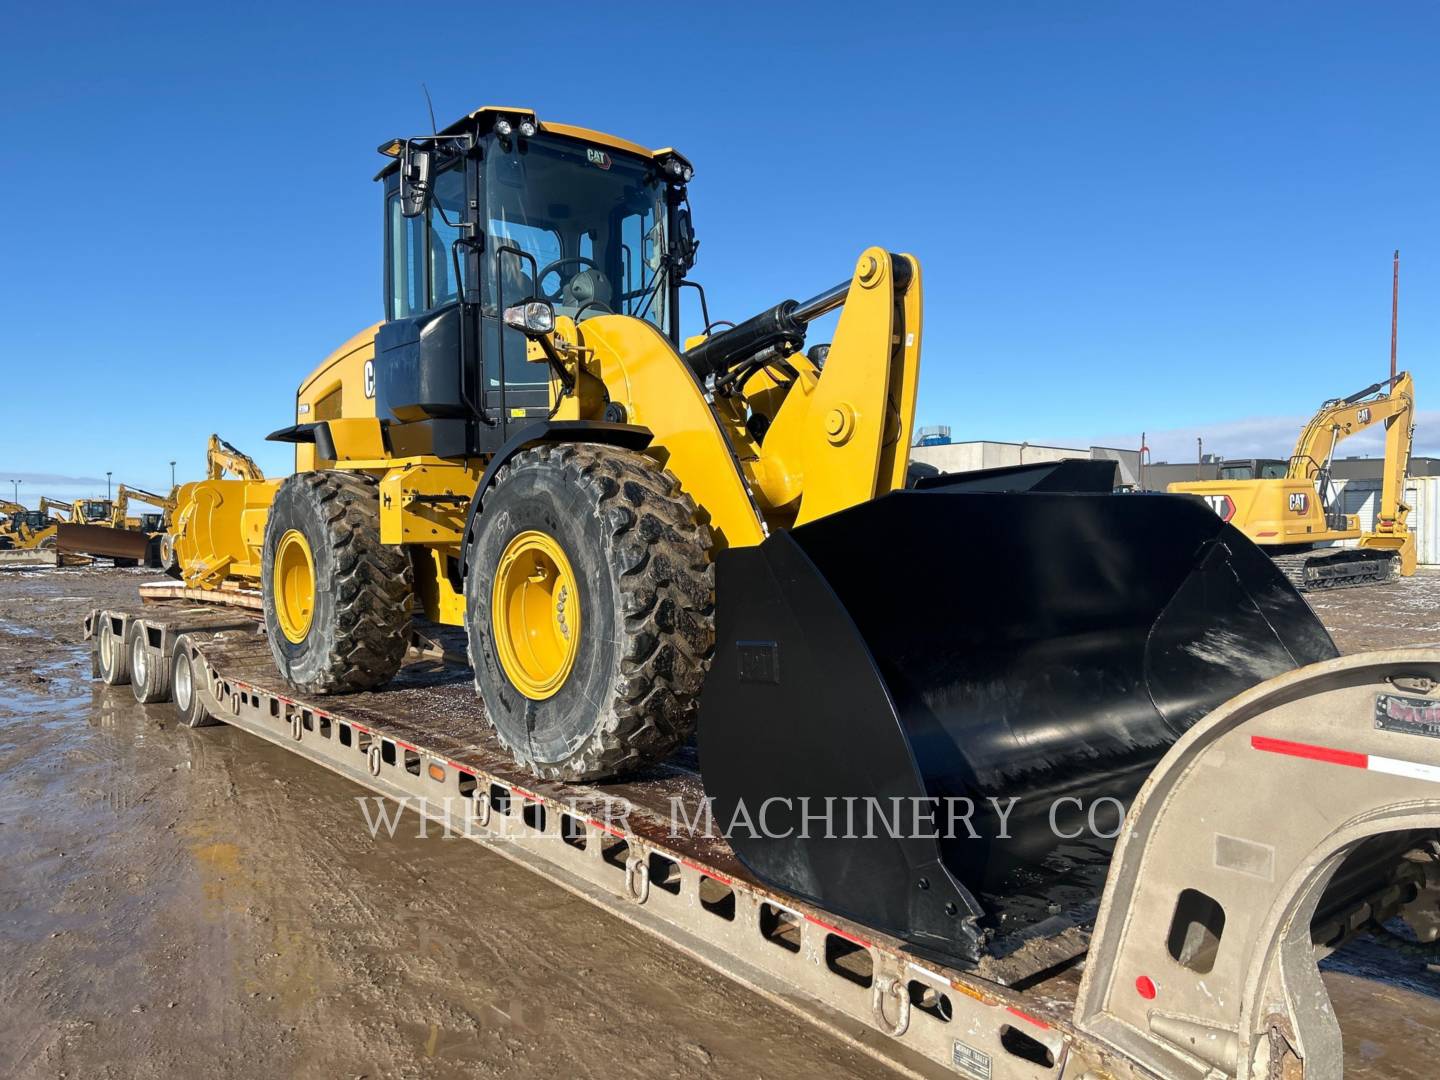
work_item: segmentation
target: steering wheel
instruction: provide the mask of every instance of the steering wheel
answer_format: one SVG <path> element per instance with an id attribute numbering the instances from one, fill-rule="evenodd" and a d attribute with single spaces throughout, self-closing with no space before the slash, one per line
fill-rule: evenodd
<path id="1" fill-rule="evenodd" d="M 597 262 L 592 258 L 585 256 L 569 256 L 555 259 L 537 271 L 535 285 L 541 296 L 553 303 L 559 302 L 567 280 L 562 276 L 559 284 L 554 291 L 547 291 L 541 283 L 552 273 L 557 273 L 560 267 L 573 264 L 594 270 L 603 280 L 604 276 Z"/>

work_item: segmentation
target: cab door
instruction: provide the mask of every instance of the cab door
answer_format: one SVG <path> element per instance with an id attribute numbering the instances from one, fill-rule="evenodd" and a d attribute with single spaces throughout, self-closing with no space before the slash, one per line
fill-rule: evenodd
<path id="1" fill-rule="evenodd" d="M 472 155 L 457 155 L 436 170 L 429 209 L 420 216 L 408 218 L 402 214 L 398 185 L 392 176 L 387 184 L 385 204 L 386 253 L 385 294 L 387 320 L 376 334 L 376 415 L 404 426 L 424 421 L 425 444 L 408 443 L 406 450 L 453 458 L 471 456 L 492 448 L 482 443 L 480 416 L 484 410 L 478 294 L 475 287 L 479 262 L 477 245 L 467 240 L 477 201 L 478 172 Z"/>

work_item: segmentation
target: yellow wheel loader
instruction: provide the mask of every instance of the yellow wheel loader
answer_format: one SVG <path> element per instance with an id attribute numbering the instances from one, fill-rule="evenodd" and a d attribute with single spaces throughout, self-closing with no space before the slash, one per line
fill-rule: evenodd
<path id="1" fill-rule="evenodd" d="M 848 800 L 934 805 L 1033 796 L 1079 808 L 1100 796 L 1128 799 L 1169 746 L 1211 709 L 1265 678 L 1336 654 L 1328 635 L 1280 572 L 1246 537 L 1191 498 L 1111 494 L 1113 474 L 1065 489 L 1053 467 L 906 482 L 923 330 L 921 266 L 913 256 L 868 247 L 845 280 L 805 301 L 786 300 L 728 330 L 682 339 L 679 302 L 698 248 L 686 193 L 693 169 L 685 157 L 507 108 L 482 108 L 437 133 L 383 145 L 384 321 L 355 336 L 300 383 L 294 423 L 270 436 L 296 445 L 296 473 L 285 480 L 210 480 L 180 493 L 176 543 L 185 580 L 202 589 L 261 585 L 270 650 L 279 669 L 301 691 L 339 693 L 382 687 L 402 665 L 413 615 L 466 628 L 475 684 L 501 743 L 537 776 L 562 781 L 612 777 L 664 759 L 698 730 L 702 770 L 719 822 L 764 810 L 764 828 L 729 835 L 737 854 L 765 881 L 949 955 L 975 955 L 985 928 L 1062 890 L 1099 889 L 1107 852 L 1064 841 L 1030 802 L 1008 822 L 1015 844 L 867 830 L 837 838 L 806 830 L 807 809 Z M 808 342 L 813 322 L 838 310 L 833 341 Z"/>
<path id="2" fill-rule="evenodd" d="M 1308 590 L 1384 583 L 1416 572 L 1416 542 L 1408 526 L 1409 507 L 1405 502 L 1405 482 L 1412 444 L 1415 407 L 1413 378 L 1407 371 L 1346 397 L 1325 402 L 1301 433 L 1289 461 L 1283 465 L 1257 462 L 1248 467 L 1224 465 L 1219 480 L 1169 484 L 1169 492 L 1201 496 L 1220 517 L 1268 551 L 1296 586 Z M 1385 451 L 1382 484 L 1372 528 L 1363 529 L 1358 515 L 1345 513 L 1333 505 L 1331 474 L 1335 451 L 1342 440 L 1382 422 L 1385 426 Z"/>
<path id="3" fill-rule="evenodd" d="M 44 509 L 30 510 L 21 504 L 0 499 L 0 514 L 6 515 L 0 522 L 0 550 L 26 550 L 47 549 L 55 547 L 56 523 Z"/>

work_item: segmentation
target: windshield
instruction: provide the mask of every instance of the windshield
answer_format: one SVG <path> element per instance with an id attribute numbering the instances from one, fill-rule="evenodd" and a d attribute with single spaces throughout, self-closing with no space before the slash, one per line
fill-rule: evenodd
<path id="1" fill-rule="evenodd" d="M 110 507 L 108 502 L 96 501 L 88 501 L 83 504 L 82 512 L 85 517 L 90 518 L 107 517 L 110 512 Z"/>
<path id="2" fill-rule="evenodd" d="M 1227 480 L 1247 480 L 1256 478 L 1256 461 L 1221 466 L 1220 478 Z M 1287 464 L 1277 460 L 1259 462 L 1259 479 L 1284 479 L 1287 474 Z"/>
<path id="3" fill-rule="evenodd" d="M 667 295 L 663 259 L 665 252 L 665 187 L 648 162 L 570 140 L 540 136 L 531 140 L 493 141 L 485 177 L 490 261 L 489 303 L 509 305 L 533 295 L 550 299 L 559 314 L 579 319 L 610 312 L 642 317 L 663 330 L 667 324 Z M 529 259 L 501 250 L 506 246 L 520 249 Z"/>

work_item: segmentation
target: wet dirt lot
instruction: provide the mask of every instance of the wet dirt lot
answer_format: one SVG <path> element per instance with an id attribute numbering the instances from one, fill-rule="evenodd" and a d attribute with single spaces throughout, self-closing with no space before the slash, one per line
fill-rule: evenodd
<path id="1" fill-rule="evenodd" d="M 0 957 L 0 1077 L 312 1076 L 317 1077 L 673 1077 L 862 1077 L 882 1072 L 873 1060 L 511 862 L 464 841 L 416 838 L 414 821 L 373 840 L 355 803 L 361 789 L 262 741 L 224 726 L 190 731 L 173 723 L 170 705 L 138 707 L 126 686 L 108 691 L 91 680 L 80 620 L 93 605 L 131 604 L 145 572 L 92 569 L 0 571 Z M 1417 949 L 1360 942 L 1324 965 L 1346 1036 L 1347 1076 L 1431 1078 L 1440 1055 L 1440 980 Z M 1314 600 L 1343 650 L 1440 643 L 1440 575 L 1425 575 L 1385 589 L 1350 590 Z"/>

